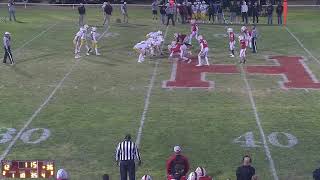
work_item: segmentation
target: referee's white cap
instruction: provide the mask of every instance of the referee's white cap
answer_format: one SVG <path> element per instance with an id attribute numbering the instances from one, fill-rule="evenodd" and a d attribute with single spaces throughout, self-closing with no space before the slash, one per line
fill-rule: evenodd
<path id="1" fill-rule="evenodd" d="M 181 147 L 179 146 L 175 146 L 174 148 L 174 152 L 177 153 L 181 152 Z"/>

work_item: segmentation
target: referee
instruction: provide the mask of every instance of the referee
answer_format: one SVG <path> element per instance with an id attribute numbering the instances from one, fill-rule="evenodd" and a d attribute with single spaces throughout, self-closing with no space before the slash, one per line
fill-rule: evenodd
<path id="1" fill-rule="evenodd" d="M 4 53 L 3 63 L 6 64 L 7 58 L 9 58 L 10 64 L 13 65 L 14 65 L 15 62 L 14 62 L 11 51 L 11 37 L 9 32 L 5 32 L 4 34 L 3 41 Z"/>
<path id="2" fill-rule="evenodd" d="M 115 157 L 116 162 L 119 164 L 120 168 L 120 174 L 121 180 L 127 180 L 127 174 L 129 174 L 129 180 L 135 180 L 135 160 L 137 157 L 138 163 L 138 165 L 142 165 L 141 164 L 140 154 L 137 145 L 133 142 L 131 140 L 131 135 L 129 134 L 128 133 L 125 137 L 124 141 L 120 142 L 116 148 Z"/>

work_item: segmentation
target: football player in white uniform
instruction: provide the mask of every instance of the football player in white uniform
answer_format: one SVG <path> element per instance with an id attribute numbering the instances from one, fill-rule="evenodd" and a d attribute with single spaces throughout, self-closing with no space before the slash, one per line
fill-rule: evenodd
<path id="1" fill-rule="evenodd" d="M 84 31 L 82 27 L 80 29 L 76 34 L 73 40 L 73 43 L 75 47 L 74 54 L 75 52 L 75 57 L 76 59 L 81 57 L 80 55 L 81 41 L 81 37 L 84 35 L 81 35 L 85 32 Z"/>
<path id="2" fill-rule="evenodd" d="M 136 44 L 133 49 L 137 52 L 139 53 L 138 62 L 141 63 L 143 62 L 147 51 L 150 46 L 146 41 L 141 41 L 141 42 Z"/>
<path id="3" fill-rule="evenodd" d="M 96 27 L 92 27 L 92 29 L 90 33 L 91 45 L 91 47 L 89 51 L 93 50 L 92 49 L 94 50 L 96 55 L 98 56 L 101 55 L 98 51 L 98 40 L 99 34 L 95 31 L 97 31 L 97 28 Z"/>

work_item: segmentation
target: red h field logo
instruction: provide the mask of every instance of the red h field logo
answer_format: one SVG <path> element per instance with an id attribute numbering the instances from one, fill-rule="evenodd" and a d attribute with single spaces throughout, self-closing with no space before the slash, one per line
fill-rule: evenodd
<path id="1" fill-rule="evenodd" d="M 283 80 L 279 82 L 281 89 L 320 89 L 320 84 L 311 71 L 304 62 L 302 57 L 274 56 L 273 56 L 268 59 L 269 60 L 274 61 L 275 65 L 249 65 L 244 68 L 244 71 L 250 75 L 256 74 L 257 75 L 261 74 L 266 75 L 278 75 L 282 76 Z M 211 81 L 207 81 L 205 78 L 206 73 L 219 74 L 240 74 L 240 72 L 236 65 L 216 64 L 208 66 L 196 67 L 195 64 L 189 64 L 179 61 L 174 63 L 172 68 L 171 79 L 163 82 L 163 88 L 205 88 L 207 89 L 214 88 L 214 83 Z"/>

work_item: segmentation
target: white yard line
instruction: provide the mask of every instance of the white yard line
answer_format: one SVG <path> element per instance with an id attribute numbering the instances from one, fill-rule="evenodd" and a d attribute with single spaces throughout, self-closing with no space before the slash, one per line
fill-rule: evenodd
<path id="1" fill-rule="evenodd" d="M 24 125 L 20 130 L 4 151 L 0 157 L 0 161 L 1 161 L 8 155 L 12 148 L 15 144 L 18 139 L 19 139 L 21 135 L 31 123 L 37 116 L 48 104 L 57 91 L 57 90 L 61 88 L 63 84 L 68 77 L 73 71 L 75 67 L 79 64 L 80 60 L 79 58 L 71 67 L 69 70 L 63 77 L 59 82 L 57 85 L 49 95 L 39 107 L 34 112 Z M 108 29 L 106 29 L 106 31 L 102 34 L 106 33 L 107 30 L 108 32 Z M 35 39 L 34 37 L 33 39 Z"/>
<path id="2" fill-rule="evenodd" d="M 302 48 L 303 48 L 306 53 L 311 57 L 319 64 L 320 64 L 320 60 L 319 60 L 314 56 L 313 55 L 303 44 L 289 29 L 287 26 L 285 28 L 288 33 L 296 40 L 301 47 Z"/>
<path id="3" fill-rule="evenodd" d="M 46 107 L 46 106 L 55 94 L 57 91 L 63 84 L 66 78 L 70 75 L 74 68 L 80 61 L 80 59 L 78 59 L 71 67 L 69 70 L 59 82 L 57 86 L 54 89 L 44 101 L 32 115 L 27 121 L 7 147 L 4 151 L 0 157 L 0 161 L 2 161 L 8 154 L 9 153 L 16 142 L 20 137 L 21 135 L 30 124 L 41 111 L 42 109 Z"/>
<path id="4" fill-rule="evenodd" d="M 136 145 L 139 147 L 141 140 L 142 133 L 144 124 L 149 107 L 151 94 L 154 84 L 158 69 L 159 65 L 159 61 L 158 60 L 155 64 L 153 72 L 148 86 L 150 88 L 148 88 L 144 103 L 144 108 L 142 113 L 140 122 L 140 126 L 138 130 L 136 141 Z M 164 36 L 164 41 L 162 45 L 161 49 L 162 51 L 165 42 L 169 26 L 167 26 Z"/>
<path id="5" fill-rule="evenodd" d="M 252 90 L 247 79 L 246 74 L 244 70 L 242 65 L 240 65 L 241 70 L 241 74 L 245 83 L 247 92 L 248 93 L 251 104 L 254 114 L 259 131 L 263 142 L 263 144 L 267 158 L 268 158 L 270 169 L 274 180 L 279 180 L 275 167 L 275 165 L 273 159 L 271 155 L 270 149 L 267 143 L 266 137 L 264 132 L 258 112 L 257 108 L 253 95 Z"/>
<path id="6" fill-rule="evenodd" d="M 49 31 L 51 29 L 59 23 L 56 23 L 50 26 L 46 29 L 41 32 L 28 41 L 26 42 L 21 46 L 17 49 L 14 51 L 18 51 L 25 47 L 25 46 L 29 44 L 33 41 L 41 36 L 45 33 Z"/>

